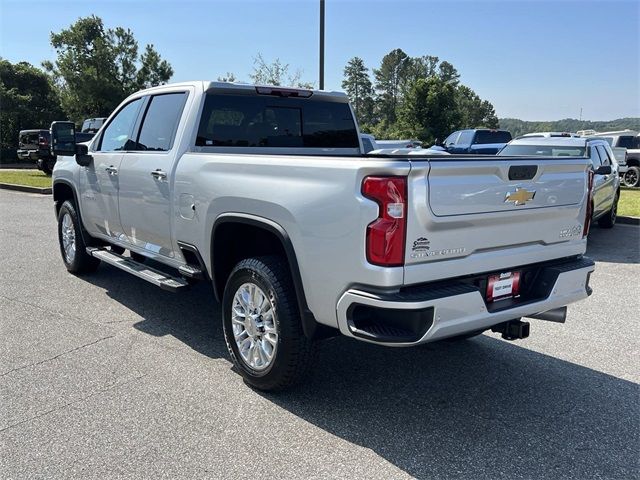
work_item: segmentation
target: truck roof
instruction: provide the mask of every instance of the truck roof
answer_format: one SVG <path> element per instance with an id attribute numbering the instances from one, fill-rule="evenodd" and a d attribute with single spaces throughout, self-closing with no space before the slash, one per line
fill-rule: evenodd
<path id="1" fill-rule="evenodd" d="M 189 81 L 187 82 L 172 83 L 149 88 L 136 93 L 153 93 L 182 86 L 195 88 L 205 92 L 213 90 L 224 91 L 227 93 L 237 92 L 238 93 L 262 93 L 257 90 L 280 92 L 284 92 L 283 96 L 288 96 L 287 93 L 296 93 L 305 94 L 299 96 L 310 96 L 326 98 L 332 97 L 335 101 L 341 101 L 348 102 L 348 96 L 343 92 L 283 86 L 269 85 L 257 85 L 245 83 L 235 83 L 215 81 Z"/>

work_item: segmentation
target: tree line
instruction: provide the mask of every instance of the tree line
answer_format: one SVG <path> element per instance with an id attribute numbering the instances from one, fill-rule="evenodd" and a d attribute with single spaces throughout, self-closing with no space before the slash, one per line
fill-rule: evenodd
<path id="1" fill-rule="evenodd" d="M 56 61 L 44 61 L 42 70 L 26 62 L 13 63 L 0 58 L 0 143 L 3 150 L 15 148 L 18 142 L 18 133 L 21 129 L 34 128 L 47 128 L 53 120 L 68 119 L 79 124 L 84 118 L 108 116 L 125 97 L 138 90 L 168 82 L 173 74 L 172 66 L 159 55 L 152 44 L 146 45 L 141 53 L 132 31 L 121 27 L 107 29 L 99 17 L 92 16 L 79 19 L 68 28 L 50 35 L 51 44 L 56 52 Z"/>
<path id="2" fill-rule="evenodd" d="M 594 130 L 598 132 L 611 131 L 616 131 L 628 129 L 635 131 L 640 131 L 640 118 L 627 117 L 609 121 L 590 121 L 575 119 L 566 119 L 555 121 L 524 121 L 519 119 L 509 118 L 503 118 L 499 119 L 500 128 L 502 128 L 510 131 L 514 137 L 528 133 L 549 131 L 564 132 L 576 132 L 579 130 Z"/>
<path id="3" fill-rule="evenodd" d="M 460 75 L 452 64 L 430 55 L 410 57 L 402 49 L 394 49 L 383 57 L 378 68 L 372 70 L 373 78 L 361 57 L 351 58 L 345 67 L 342 87 L 349 97 L 362 130 L 372 134 L 377 138 L 407 138 L 418 139 L 428 144 L 442 140 L 452 132 L 462 128 L 498 128 L 498 120 L 493 105 L 486 100 L 482 100 L 473 90 L 460 82 Z"/>

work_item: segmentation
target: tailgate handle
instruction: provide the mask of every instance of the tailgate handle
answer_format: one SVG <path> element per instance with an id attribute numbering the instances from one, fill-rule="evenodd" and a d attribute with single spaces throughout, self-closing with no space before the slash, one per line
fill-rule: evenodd
<path id="1" fill-rule="evenodd" d="M 514 165 L 509 168 L 508 176 L 509 180 L 529 180 L 535 177 L 538 167 L 537 165 Z"/>

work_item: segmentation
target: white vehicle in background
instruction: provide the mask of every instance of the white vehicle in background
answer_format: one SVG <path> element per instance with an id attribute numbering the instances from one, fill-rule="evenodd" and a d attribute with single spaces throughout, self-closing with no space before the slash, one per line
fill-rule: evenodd
<path id="1" fill-rule="evenodd" d="M 394 149 L 415 148 L 419 149 L 422 148 L 422 142 L 418 140 L 414 139 L 401 139 L 399 140 L 376 140 L 376 143 L 379 149 Z"/>
<path id="2" fill-rule="evenodd" d="M 569 138 L 570 137 L 579 137 L 578 133 L 562 132 L 533 132 L 522 135 L 517 138 L 546 138 L 565 137 Z"/>
<path id="3" fill-rule="evenodd" d="M 593 192 L 591 208 L 592 220 L 598 220 L 599 226 L 603 228 L 612 228 L 615 224 L 617 213 L 617 206 L 620 194 L 620 179 L 618 173 L 618 166 L 610 146 L 604 139 L 591 137 L 546 137 L 531 137 L 525 138 L 521 137 L 511 141 L 496 155 L 501 156 L 539 156 L 556 158 L 573 157 L 587 157 L 591 159 L 593 175 Z"/>

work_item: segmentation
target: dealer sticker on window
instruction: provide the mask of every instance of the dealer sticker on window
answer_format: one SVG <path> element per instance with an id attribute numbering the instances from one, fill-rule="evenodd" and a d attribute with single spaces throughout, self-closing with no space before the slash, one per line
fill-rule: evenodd
<path id="1" fill-rule="evenodd" d="M 514 297 L 519 295 L 520 279 L 520 272 L 507 272 L 499 274 L 488 276 L 486 297 L 487 301 L 491 302 Z"/>

